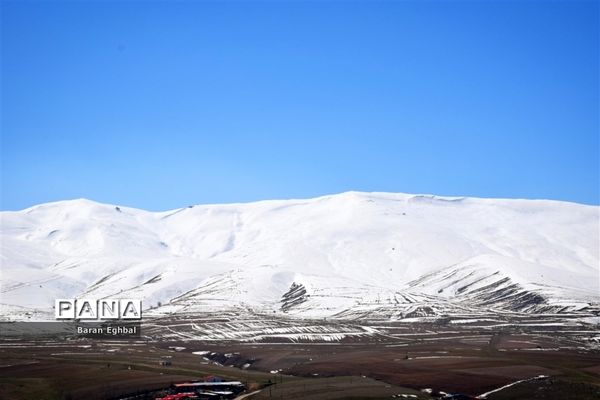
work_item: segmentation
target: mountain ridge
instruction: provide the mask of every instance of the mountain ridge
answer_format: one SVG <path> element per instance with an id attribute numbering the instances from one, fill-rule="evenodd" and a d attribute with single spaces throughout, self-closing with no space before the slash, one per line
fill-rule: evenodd
<path id="1" fill-rule="evenodd" d="M 367 191 L 350 190 L 339 193 L 327 194 L 312 197 L 302 197 L 280 198 L 260 200 L 254 200 L 234 202 L 206 203 L 196 203 L 186 206 L 163 210 L 147 210 L 140 207 L 130 206 L 109 202 L 100 201 L 85 197 L 78 197 L 60 200 L 50 201 L 15 210 L 0 210 L 0 213 L 11 212 L 24 212 L 42 206 L 81 202 L 91 204 L 119 207 L 155 213 L 161 213 L 179 210 L 201 206 L 216 206 L 235 205 L 235 206 L 259 203 L 272 202 L 305 201 L 348 195 L 366 195 L 383 196 L 387 195 L 396 196 L 403 196 L 419 198 L 428 198 L 436 200 L 449 201 L 474 200 L 479 201 L 516 201 L 548 203 L 564 203 L 596 208 L 600 207 L 600 205 L 583 203 L 569 200 L 564 200 L 545 198 L 524 198 L 520 197 L 514 198 L 502 197 L 496 198 L 473 196 L 463 196 L 439 195 L 424 193 L 415 193 L 413 194 L 401 192 L 373 191 Z"/>
<path id="2" fill-rule="evenodd" d="M 245 203 L 200 205 L 155 212 L 79 199 L 40 204 L 20 211 L 1 211 L 2 255 L 1 302 L 2 316 L 18 317 L 25 309 L 51 311 L 54 298 L 90 296 L 101 297 L 117 296 L 142 297 L 147 308 L 161 303 L 165 312 L 241 306 L 302 317 L 348 315 L 370 303 L 372 308 L 385 297 L 399 310 L 413 306 L 397 299 L 420 299 L 416 302 L 439 304 L 439 313 L 458 302 L 477 302 L 477 306 L 495 306 L 516 312 L 579 312 L 599 302 L 600 281 L 598 275 L 598 231 L 600 207 L 552 200 L 489 199 L 377 192 L 348 192 L 309 199 L 273 200 Z M 303 296 L 296 299 L 289 291 L 302 286 Z M 419 280 L 428 282 L 426 286 L 410 285 Z"/>

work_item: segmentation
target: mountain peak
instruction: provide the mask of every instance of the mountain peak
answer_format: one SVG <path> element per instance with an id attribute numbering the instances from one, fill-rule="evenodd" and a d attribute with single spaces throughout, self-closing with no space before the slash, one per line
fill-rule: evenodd
<path id="1" fill-rule="evenodd" d="M 3 265 L 2 285 L 11 288 L 3 293 L 3 302 L 14 307 L 51 308 L 54 298 L 84 295 L 103 297 L 114 295 L 140 297 L 150 304 L 169 302 L 190 291 L 195 292 L 193 307 L 204 303 L 237 305 L 250 305 L 260 310 L 281 309 L 280 300 L 292 288 L 302 284 L 304 300 L 297 308 L 285 306 L 286 313 L 326 316 L 353 309 L 361 297 L 397 297 L 397 291 L 409 291 L 411 296 L 428 295 L 447 301 L 454 296 L 461 298 L 479 293 L 476 301 L 496 295 L 504 300 L 499 306 L 522 310 L 524 306 L 508 294 L 537 300 L 531 307 L 549 310 L 569 299 L 596 301 L 600 290 L 598 276 L 599 208 L 568 203 L 538 201 L 481 199 L 388 193 L 345 192 L 306 200 L 282 200 L 223 205 L 203 205 L 157 213 L 78 199 L 44 204 L 19 212 L 3 212 L 1 225 Z M 485 287 L 496 294 L 474 292 Z M 321 304 L 314 303 L 324 294 L 330 293 Z"/>

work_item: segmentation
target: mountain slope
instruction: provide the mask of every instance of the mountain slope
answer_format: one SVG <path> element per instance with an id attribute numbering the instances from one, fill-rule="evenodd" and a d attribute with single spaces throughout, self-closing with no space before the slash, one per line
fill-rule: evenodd
<path id="1" fill-rule="evenodd" d="M 1 212 L 1 293 L 2 315 L 17 317 L 31 310 L 50 312 L 55 298 L 117 296 L 142 298 L 146 308 L 161 303 L 160 312 L 200 312 L 231 307 L 245 307 L 257 311 L 309 317 L 359 318 L 377 310 L 387 318 L 446 313 L 463 306 L 518 312 L 571 312 L 591 309 L 600 301 L 599 256 L 599 207 L 552 201 L 453 198 L 404 194 L 351 192 L 306 200 L 265 201 L 245 204 L 203 205 L 156 213 L 81 200 L 43 204 L 18 212 Z"/>

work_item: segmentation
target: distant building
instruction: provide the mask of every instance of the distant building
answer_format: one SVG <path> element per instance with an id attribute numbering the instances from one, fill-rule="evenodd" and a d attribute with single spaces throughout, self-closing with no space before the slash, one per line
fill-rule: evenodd
<path id="1" fill-rule="evenodd" d="M 219 379 L 220 381 L 205 382 L 190 382 L 174 384 L 172 388 L 177 394 L 188 393 L 195 393 L 199 399 L 232 399 L 247 388 L 239 381 L 221 381 L 222 378 L 210 376 L 211 379 Z"/>

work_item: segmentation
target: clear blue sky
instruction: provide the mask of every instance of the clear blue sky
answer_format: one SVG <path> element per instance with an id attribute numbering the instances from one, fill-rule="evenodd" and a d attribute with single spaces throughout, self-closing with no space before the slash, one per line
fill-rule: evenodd
<path id="1" fill-rule="evenodd" d="M 314 196 L 353 190 L 522 198 L 544 198 L 599 204 L 599 2 L 550 1 L 444 2 L 150 2 L 2 2 L 2 199 L 1 209 L 19 209 L 42 202 L 81 197 L 154 210 L 164 210 L 190 204 Z"/>

